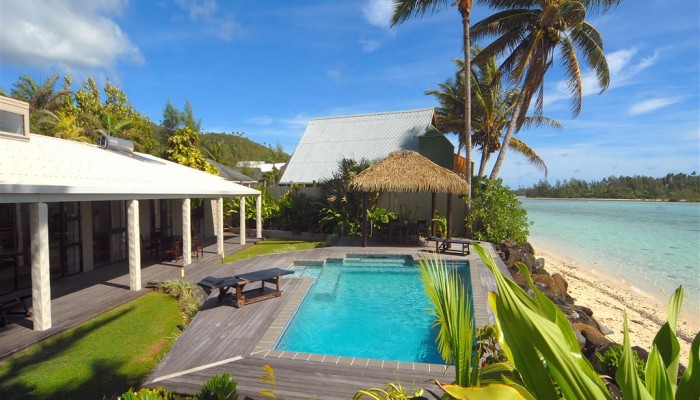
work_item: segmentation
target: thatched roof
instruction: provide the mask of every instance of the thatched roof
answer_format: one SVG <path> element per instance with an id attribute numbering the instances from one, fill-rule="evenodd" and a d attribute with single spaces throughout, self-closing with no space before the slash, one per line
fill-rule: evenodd
<path id="1" fill-rule="evenodd" d="M 390 153 L 385 159 L 360 173 L 349 183 L 348 189 L 352 191 L 371 192 L 429 192 L 463 194 L 468 194 L 468 188 L 465 180 L 453 172 L 436 164 L 414 151 L 403 150 Z"/>

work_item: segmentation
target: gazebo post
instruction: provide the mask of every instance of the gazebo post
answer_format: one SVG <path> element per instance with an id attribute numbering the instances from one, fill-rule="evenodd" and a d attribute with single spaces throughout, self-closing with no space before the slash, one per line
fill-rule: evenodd
<path id="1" fill-rule="evenodd" d="M 430 235 L 433 236 L 437 236 L 435 232 L 436 231 L 435 227 L 436 221 L 436 192 L 432 192 L 431 195 L 431 212 Z"/>
<path id="2" fill-rule="evenodd" d="M 447 195 L 447 207 L 446 222 L 446 226 L 447 232 L 446 233 L 447 239 L 451 239 L 452 214 L 452 193 L 448 192 Z M 448 246 L 449 248 L 449 244 L 448 242 Z"/>
<path id="3" fill-rule="evenodd" d="M 367 232 L 367 192 L 362 192 L 362 198 L 363 220 L 363 247 L 367 247 L 368 243 Z"/>

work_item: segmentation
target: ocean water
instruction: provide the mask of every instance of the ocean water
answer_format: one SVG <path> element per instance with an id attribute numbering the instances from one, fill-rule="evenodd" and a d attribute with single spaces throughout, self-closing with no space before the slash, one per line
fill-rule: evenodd
<path id="1" fill-rule="evenodd" d="M 682 284 L 684 288 L 684 310 L 698 315 L 700 308 L 700 203 L 671 203 L 623 201 L 562 200 L 520 198 L 532 224 L 530 228 L 530 238 L 551 251 L 610 275 L 623 279 L 628 283 L 666 303 L 675 289 Z"/>

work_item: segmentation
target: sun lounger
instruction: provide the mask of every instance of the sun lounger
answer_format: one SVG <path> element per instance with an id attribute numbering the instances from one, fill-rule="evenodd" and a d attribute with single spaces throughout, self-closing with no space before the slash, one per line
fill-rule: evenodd
<path id="1" fill-rule="evenodd" d="M 460 252 L 464 256 L 470 254 L 469 246 L 473 241 L 466 239 L 451 239 L 441 238 L 432 236 L 427 238 L 427 241 L 435 241 L 435 253 L 445 253 L 448 251 L 456 252 Z M 461 252 L 458 248 L 454 249 L 449 247 L 454 244 L 455 245 L 461 245 Z"/>
<path id="2" fill-rule="evenodd" d="M 279 278 L 284 275 L 293 274 L 293 271 L 277 268 L 262 270 L 238 275 L 231 277 L 220 278 L 208 276 L 197 283 L 209 292 L 213 289 L 219 289 L 218 300 L 220 302 L 224 301 L 230 288 L 235 288 L 235 304 L 239 309 L 246 304 L 263 300 L 275 297 L 281 297 L 282 293 L 279 286 Z M 261 282 L 261 286 L 257 291 L 251 290 L 244 292 L 244 288 L 248 285 L 256 282 Z M 265 283 L 271 283 L 275 285 L 275 291 L 265 291 Z"/>

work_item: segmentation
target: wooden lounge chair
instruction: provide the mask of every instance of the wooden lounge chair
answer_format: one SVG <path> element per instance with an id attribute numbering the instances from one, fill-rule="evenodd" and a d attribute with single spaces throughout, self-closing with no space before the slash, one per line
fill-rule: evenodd
<path id="1" fill-rule="evenodd" d="M 444 254 L 448 251 L 455 252 L 460 252 L 464 256 L 469 255 L 470 253 L 469 245 L 473 242 L 467 239 L 453 239 L 441 238 L 433 236 L 428 237 L 426 241 L 435 241 L 435 252 Z M 461 246 L 461 251 L 458 249 L 453 249 L 449 246 L 453 244 Z"/>
<path id="2" fill-rule="evenodd" d="M 209 275 L 197 283 L 209 292 L 213 289 L 219 289 L 218 299 L 220 303 L 225 300 L 231 287 L 235 288 L 235 296 L 234 303 L 236 307 L 240 308 L 247 304 L 275 297 L 281 297 L 282 293 L 279 286 L 279 278 L 284 275 L 293 274 L 293 271 L 277 268 L 273 268 L 242 274 L 231 277 L 218 278 Z M 261 282 L 261 285 L 256 294 L 254 290 L 244 291 L 245 286 L 255 282 Z M 275 290 L 270 292 L 265 292 L 265 282 L 275 284 Z"/>

